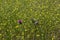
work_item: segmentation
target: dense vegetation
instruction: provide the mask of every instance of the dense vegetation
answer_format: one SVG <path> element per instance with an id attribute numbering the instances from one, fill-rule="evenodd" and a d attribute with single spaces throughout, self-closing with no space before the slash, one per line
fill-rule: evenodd
<path id="1" fill-rule="evenodd" d="M 0 0 L 0 40 L 60 40 L 60 0 Z M 38 25 L 34 25 L 34 24 L 31 19 L 32 18 L 38 20 Z M 19 24 L 18 20 L 22 20 L 22 24 Z"/>

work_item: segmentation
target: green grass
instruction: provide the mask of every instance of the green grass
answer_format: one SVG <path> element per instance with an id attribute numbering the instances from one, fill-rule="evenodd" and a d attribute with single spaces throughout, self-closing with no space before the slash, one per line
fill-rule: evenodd
<path id="1" fill-rule="evenodd" d="M 60 40 L 59 37 L 60 39 L 60 0 L 0 0 L 0 40 Z M 38 24 L 35 29 L 35 26 L 32 22 L 31 18 L 35 18 L 35 19 L 39 20 L 39 26 Z M 18 19 L 19 21 L 20 19 L 24 22 L 21 24 L 18 23 Z"/>

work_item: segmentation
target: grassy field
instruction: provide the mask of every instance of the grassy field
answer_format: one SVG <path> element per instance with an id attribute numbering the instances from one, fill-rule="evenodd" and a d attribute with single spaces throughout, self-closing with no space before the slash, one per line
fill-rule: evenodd
<path id="1" fill-rule="evenodd" d="M 0 0 L 0 40 L 60 40 L 60 0 Z M 37 25 L 35 26 L 32 22 L 31 18 L 33 18 L 39 20 L 39 25 Z M 18 20 L 22 20 L 22 24 L 20 24 L 19 25 Z"/>

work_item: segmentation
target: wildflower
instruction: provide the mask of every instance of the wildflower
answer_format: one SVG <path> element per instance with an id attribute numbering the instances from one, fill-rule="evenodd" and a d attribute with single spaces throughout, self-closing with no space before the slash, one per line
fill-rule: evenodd
<path id="1" fill-rule="evenodd" d="M 18 20 L 18 23 L 21 24 L 22 24 L 22 20 Z"/>
<path id="2" fill-rule="evenodd" d="M 17 29 L 19 26 L 16 26 Z"/>
<path id="3" fill-rule="evenodd" d="M 35 26 L 36 25 L 38 24 L 38 20 L 34 19 L 32 19 L 32 24 L 33 22 Z"/>
<path id="4" fill-rule="evenodd" d="M 33 24 L 37 25 L 38 23 L 38 21 L 34 21 L 36 22 Z"/>

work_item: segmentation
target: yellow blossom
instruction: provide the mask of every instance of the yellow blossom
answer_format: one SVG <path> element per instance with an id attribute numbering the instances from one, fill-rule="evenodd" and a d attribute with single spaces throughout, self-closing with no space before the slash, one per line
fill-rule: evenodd
<path id="1" fill-rule="evenodd" d="M 20 27 L 18 26 L 17 24 L 16 28 Z"/>

